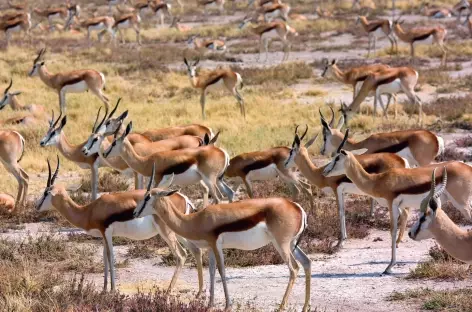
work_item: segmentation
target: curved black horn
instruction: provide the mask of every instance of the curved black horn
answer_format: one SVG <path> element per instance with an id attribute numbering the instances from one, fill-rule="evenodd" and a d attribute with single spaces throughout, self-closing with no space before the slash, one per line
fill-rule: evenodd
<path id="1" fill-rule="evenodd" d="M 116 111 L 122 99 L 121 96 L 117 101 L 116 105 L 115 106 L 111 112 L 110 113 L 108 117 L 108 119 L 111 118 Z"/>
<path id="2" fill-rule="evenodd" d="M 41 59 L 45 52 L 45 48 L 42 48 L 38 54 L 34 61 L 34 63 L 36 63 Z"/>
<path id="3" fill-rule="evenodd" d="M 94 124 L 92 128 L 92 133 L 95 133 L 97 128 L 96 127 L 97 123 L 100 113 L 102 107 L 100 107 L 97 113 L 97 114 Z"/>
<path id="4" fill-rule="evenodd" d="M 336 153 L 340 153 L 340 152 L 348 138 L 349 133 L 349 129 L 347 129 L 345 133 L 345 135 L 340 145 L 339 145 L 337 150 Z"/>
<path id="5" fill-rule="evenodd" d="M 147 191 L 150 191 L 152 186 L 154 182 L 155 170 L 155 161 L 153 164 L 151 177 L 149 181 L 149 183 L 147 187 Z"/>
<path id="6" fill-rule="evenodd" d="M 51 185 L 51 173 L 52 175 L 51 168 L 49 158 L 47 160 L 48 168 L 48 172 L 47 187 L 50 187 Z"/>
<path id="7" fill-rule="evenodd" d="M 51 179 L 51 185 L 54 185 L 55 180 L 57 177 L 59 171 L 60 163 L 59 157 L 57 154 L 57 166 L 55 171 Z"/>
<path id="8" fill-rule="evenodd" d="M 108 112 L 108 110 L 106 106 L 105 109 L 105 113 L 101 121 L 97 127 L 95 131 L 95 132 L 99 130 L 100 128 L 104 123 L 107 118 Z"/>
<path id="9" fill-rule="evenodd" d="M 299 125 L 296 125 L 295 132 L 294 134 L 297 135 L 298 133 L 298 131 Z"/>
<path id="10" fill-rule="evenodd" d="M 435 183 L 436 173 L 436 169 L 438 168 L 434 168 L 432 173 L 431 184 L 431 188 L 429 193 L 421 202 L 420 207 L 420 211 L 422 212 L 426 212 L 427 207 L 430 200 L 434 195 L 435 191 L 436 181 Z"/>
<path id="11" fill-rule="evenodd" d="M 12 87 L 13 81 L 11 78 L 9 86 L 5 89 L 4 94 L 7 94 L 11 87 Z"/>
<path id="12" fill-rule="evenodd" d="M 305 127 L 306 126 L 305 132 L 303 134 L 300 138 L 300 140 L 301 142 L 306 135 L 308 130 L 308 126 L 306 123 Z"/>
<path id="13" fill-rule="evenodd" d="M 332 115 L 330 123 L 329 122 L 329 127 L 332 128 L 334 127 L 335 115 L 334 111 L 332 107 L 333 106 L 329 106 Z"/>
<path id="14" fill-rule="evenodd" d="M 325 119 L 321 111 L 321 108 L 319 108 L 319 112 L 320 116 L 321 119 L 327 123 L 325 124 L 328 124 Z"/>
<path id="15" fill-rule="evenodd" d="M 436 199 L 440 197 L 445 190 L 446 189 L 447 179 L 447 170 L 445 166 L 444 168 L 443 175 L 442 184 L 440 188 L 436 193 L 435 191 L 434 198 Z"/>

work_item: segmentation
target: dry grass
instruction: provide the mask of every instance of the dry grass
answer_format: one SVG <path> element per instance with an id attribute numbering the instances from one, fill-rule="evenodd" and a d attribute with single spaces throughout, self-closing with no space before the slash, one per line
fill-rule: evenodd
<path id="1" fill-rule="evenodd" d="M 404 291 L 406 292 L 394 292 L 386 299 L 389 301 L 408 301 L 412 304 L 419 306 L 420 310 L 437 311 L 460 312 L 467 312 L 472 310 L 472 293 L 469 288 L 449 290 L 434 290 L 427 288 L 421 288 Z"/>

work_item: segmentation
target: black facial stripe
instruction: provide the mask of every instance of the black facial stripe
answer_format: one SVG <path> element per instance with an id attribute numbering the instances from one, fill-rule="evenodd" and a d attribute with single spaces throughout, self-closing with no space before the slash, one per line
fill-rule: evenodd
<path id="1" fill-rule="evenodd" d="M 416 237 L 421 229 L 422 222 L 423 224 L 426 220 L 426 216 L 424 214 L 419 220 L 419 224 L 415 232 L 415 237 Z"/>

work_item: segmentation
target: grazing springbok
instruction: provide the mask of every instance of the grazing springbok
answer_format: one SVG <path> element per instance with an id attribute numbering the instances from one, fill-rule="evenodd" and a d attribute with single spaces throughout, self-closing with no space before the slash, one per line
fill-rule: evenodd
<path id="1" fill-rule="evenodd" d="M 415 27 L 408 30 L 404 30 L 401 26 L 404 21 L 397 20 L 393 22 L 393 28 L 395 33 L 401 41 L 410 44 L 410 50 L 412 61 L 415 57 L 415 49 L 414 47 L 415 43 L 434 44 L 438 45 L 442 52 L 441 64 L 444 65 L 446 64 L 447 54 L 448 49 L 444 42 L 447 34 L 447 30 L 443 26 L 425 27 Z"/>
<path id="2" fill-rule="evenodd" d="M 349 137 L 343 146 L 343 150 L 351 151 L 365 148 L 368 154 L 377 153 L 395 153 L 406 159 L 411 166 L 425 166 L 434 162 L 435 159 L 444 152 L 444 139 L 427 130 L 403 130 L 384 133 L 375 133 L 364 139 L 356 142 Z M 343 116 L 337 126 L 333 127 L 333 117 L 329 124 L 324 118 L 320 111 L 323 139 L 323 143 L 320 154 L 327 156 L 331 156 L 337 153 L 337 150 L 345 135 L 340 131 L 343 125 Z"/>
<path id="3" fill-rule="evenodd" d="M 128 13 L 122 15 L 115 19 L 115 22 L 112 28 L 114 41 L 116 38 L 116 33 L 118 32 L 121 38 L 122 45 L 126 42 L 122 32 L 122 29 L 133 29 L 136 34 L 136 42 L 141 46 L 140 30 L 141 18 L 138 13 Z"/>
<path id="4" fill-rule="evenodd" d="M 47 18 L 49 25 L 49 30 L 54 29 L 54 20 L 60 20 L 64 22 L 64 25 L 67 25 L 74 16 L 80 17 L 80 12 L 81 10 L 79 4 L 73 5 L 68 4 L 65 6 L 55 7 L 51 7 L 43 10 L 36 8 L 32 11 L 41 18 Z"/>
<path id="5" fill-rule="evenodd" d="M 236 156 L 231 159 L 225 175 L 231 178 L 239 177 L 237 183 L 234 187 L 235 193 L 243 182 L 245 184 L 246 190 L 250 198 L 254 198 L 251 181 L 264 181 L 276 179 L 278 177 L 288 184 L 292 192 L 293 198 L 296 202 L 301 188 L 303 192 L 309 196 L 311 202 L 312 193 L 310 185 L 300 180 L 294 170 L 295 165 L 293 162 L 286 166 L 284 162 L 289 158 L 290 148 L 284 146 L 280 146 L 261 151 L 245 153 Z"/>
<path id="6" fill-rule="evenodd" d="M 472 167 L 460 162 L 449 162 L 439 163 L 417 168 L 394 168 L 379 174 L 371 174 L 364 170 L 354 155 L 364 153 L 366 149 L 357 150 L 351 152 L 343 150 L 341 144 L 339 152 L 325 168 L 323 175 L 329 177 L 344 174 L 362 191 L 375 198 L 380 204 L 388 206 L 390 215 L 391 243 L 392 253 L 390 262 L 383 274 L 390 274 L 392 268 L 396 263 L 396 238 L 398 230 L 398 217 L 409 207 L 418 208 L 429 191 L 431 183 L 431 170 L 437 167 L 446 167 L 451 177 L 451 183 L 447 186 L 445 195 L 461 213 L 470 220 L 472 216 L 471 211 L 472 190 L 469 186 L 472 179 Z M 444 171 L 437 178 L 441 178 Z"/>
<path id="7" fill-rule="evenodd" d="M 23 14 L 13 19 L 4 20 L 0 22 L 0 30 L 5 34 L 6 40 L 6 46 L 8 47 L 10 42 L 12 33 L 14 32 L 18 32 L 23 31 L 29 38 L 30 34 L 29 31 L 31 27 L 31 20 L 29 12 L 28 14 Z"/>
<path id="8" fill-rule="evenodd" d="M 373 40 L 373 44 L 374 56 L 376 51 L 376 44 L 377 38 L 382 38 L 386 37 L 390 41 L 391 47 L 392 52 L 397 44 L 397 43 L 392 30 L 392 21 L 386 19 L 370 20 L 372 21 L 367 20 L 366 16 L 359 16 L 357 19 L 356 24 L 360 23 L 365 31 L 368 35 L 368 53 L 367 57 L 369 57 L 372 44 L 371 44 Z"/>
<path id="9" fill-rule="evenodd" d="M 217 192 L 224 194 L 232 202 L 234 193 L 223 180 L 225 171 L 230 161 L 229 156 L 226 151 L 213 145 L 209 145 L 196 148 L 189 148 L 185 149 L 159 152 L 146 156 L 140 156 L 135 150 L 127 138 L 132 129 L 132 123 L 130 122 L 122 136 L 118 136 L 118 128 L 114 134 L 115 138 L 109 148 L 102 154 L 106 158 L 113 156 L 120 156 L 128 164 L 130 168 L 142 175 L 149 177 L 154 173 L 156 177 L 155 182 L 156 187 L 165 182 L 170 176 L 175 174 L 175 183 L 182 186 L 200 183 L 204 189 L 204 194 L 203 207 L 208 206 L 208 193 L 210 193 L 216 203 L 220 203 L 220 198 Z M 156 164 L 155 169 L 152 164 Z"/>
<path id="10" fill-rule="evenodd" d="M 384 109 L 384 116 L 387 117 L 387 112 L 388 106 L 385 107 L 381 98 L 380 95 L 385 93 L 394 94 L 402 92 L 406 94 L 408 98 L 414 106 L 419 105 L 418 121 L 422 125 L 422 103 L 415 91 L 415 87 L 418 81 L 418 72 L 410 67 L 400 67 L 396 68 L 389 68 L 372 73 L 366 78 L 355 98 L 349 107 L 342 103 L 342 111 L 347 123 L 348 120 L 359 110 L 360 106 L 364 100 L 371 92 L 375 92 L 374 101 L 374 118 L 376 115 L 377 101 Z"/>
<path id="11" fill-rule="evenodd" d="M 105 33 L 109 34 L 112 39 L 113 37 L 113 27 L 115 23 L 115 19 L 113 17 L 105 16 L 97 16 L 99 17 L 94 17 L 78 22 L 79 27 L 87 30 L 87 39 L 90 45 L 91 41 L 91 35 L 93 31 L 98 31 L 98 41 L 101 42 L 102 38 Z"/>
<path id="12" fill-rule="evenodd" d="M 103 73 L 91 69 L 79 70 L 68 72 L 62 72 L 54 74 L 50 73 L 46 67 L 43 57 L 46 50 L 43 47 L 33 62 L 33 66 L 28 76 L 32 77 L 38 75 L 44 84 L 58 92 L 61 113 L 66 111 L 66 93 L 82 93 L 89 90 L 102 101 L 107 109 L 109 109 L 109 100 L 103 92 L 105 85 L 105 77 Z"/>
<path id="13" fill-rule="evenodd" d="M 115 292 L 115 267 L 112 237 L 123 237 L 135 240 L 146 240 L 159 234 L 164 240 L 177 261 L 176 268 L 167 291 L 171 291 L 185 262 L 187 254 L 179 243 L 175 234 L 160 218 L 153 216 L 145 216 L 141 218 L 134 218 L 133 213 L 137 205 L 143 198 L 145 191 L 141 190 L 125 192 L 115 192 L 106 194 L 86 205 L 81 206 L 72 200 L 64 186 L 55 185 L 60 166 L 58 157 L 56 171 L 51 176 L 51 168 L 48 159 L 48 167 L 49 173 L 46 187 L 36 206 L 38 212 L 48 211 L 54 208 L 73 225 L 84 230 L 88 234 L 94 237 L 101 237 L 103 241 L 104 282 L 103 289 L 107 289 L 109 271 L 111 282 L 111 290 Z M 194 207 L 187 197 L 179 193 L 175 193 L 169 199 L 175 209 L 185 215 L 193 211 Z M 184 238 L 179 240 L 193 253 L 197 261 L 199 281 L 199 293 L 202 293 L 203 281 L 201 263 L 201 251 L 192 244 L 187 244 Z"/>
<path id="14" fill-rule="evenodd" d="M 422 201 L 420 207 L 420 216 L 417 222 L 411 228 L 409 232 L 409 237 L 416 241 L 420 241 L 425 239 L 434 238 L 445 251 L 453 257 L 468 264 L 472 264 L 472 232 L 466 230 L 461 228 L 452 221 L 442 209 L 441 197 L 447 187 L 447 170 L 445 166 L 443 169 L 443 179 L 440 187 L 436 190 L 436 180 L 435 175 L 437 167 L 433 169 L 430 192 Z"/>
<path id="15" fill-rule="evenodd" d="M 15 201 L 14 211 L 19 204 L 24 205 L 28 191 L 29 179 L 29 175 L 23 170 L 19 164 L 23 156 L 25 147 L 25 140 L 21 134 L 16 131 L 8 130 L 0 130 L 0 160 L 6 170 L 12 174 L 16 179 L 18 183 L 18 192 Z"/>
<path id="16" fill-rule="evenodd" d="M 246 116 L 244 100 L 238 89 L 242 89 L 243 85 L 243 81 L 241 75 L 228 68 L 220 68 L 202 73 L 197 71 L 197 66 L 199 62 L 198 58 L 193 64 L 189 64 L 186 58 L 184 58 L 184 63 L 185 63 L 192 87 L 201 90 L 200 102 L 202 113 L 202 119 L 206 118 L 205 108 L 206 100 L 206 94 L 208 90 L 227 89 L 235 97 L 239 105 L 241 114 L 245 118 Z"/>
<path id="17" fill-rule="evenodd" d="M 23 92 L 19 91 L 10 92 L 13 82 L 11 78 L 10 83 L 6 89 L 5 89 L 3 98 L 0 101 L 0 110 L 4 108 L 6 105 L 10 105 L 11 109 L 16 111 L 19 110 L 23 110 L 31 112 L 33 114 L 45 114 L 45 107 L 42 105 L 33 104 L 29 105 L 25 105 L 21 104 L 17 96 L 18 96 Z"/>
<path id="18" fill-rule="evenodd" d="M 300 144 L 308 131 L 308 125 L 304 134 L 300 138 L 295 130 L 295 136 L 289 156 L 286 160 L 285 164 L 288 168 L 292 162 L 295 164 L 305 178 L 312 184 L 321 190 L 335 195 L 338 208 L 338 216 L 340 220 L 340 236 L 337 246 L 342 247 L 347 237 L 345 215 L 344 194 L 348 194 L 367 195 L 360 190 L 344 175 L 332 177 L 327 177 L 323 176 L 323 172 L 326 166 L 318 167 L 314 165 L 308 152 L 308 148 L 316 141 L 317 135 L 310 140 L 303 146 Z M 378 173 L 383 172 L 392 168 L 403 168 L 408 167 L 408 162 L 403 158 L 397 155 L 389 153 L 380 153 L 376 154 L 369 154 L 356 156 L 363 168 L 370 173 Z M 398 238 L 397 243 L 401 242 L 406 226 L 407 214 L 401 215 L 400 228 L 400 232 Z M 373 217 L 373 199 L 371 202 L 371 214 Z"/>
<path id="19" fill-rule="evenodd" d="M 301 235 L 307 226 L 307 216 L 304 210 L 300 205 L 283 198 L 250 199 L 228 204 L 211 205 L 202 210 L 185 216 L 168 198 L 177 191 L 170 191 L 157 188 L 151 189 L 151 182 L 142 201 L 138 204 L 134 213 L 134 217 L 146 216 L 154 214 L 158 216 L 177 234 L 189 240 L 200 248 L 209 249 L 210 262 L 209 266 L 210 276 L 210 307 L 214 307 L 215 272 L 217 267 L 219 272 L 223 286 L 226 302 L 226 311 L 231 311 L 231 301 L 226 281 L 223 249 L 228 248 L 247 250 L 254 250 L 272 243 L 284 261 L 288 266 L 290 273 L 289 281 L 279 309 L 283 310 L 286 305 L 294 284 L 299 268 L 297 261 L 300 262 L 305 272 L 305 301 L 302 312 L 309 311 L 310 305 L 311 261 L 298 245 Z"/>

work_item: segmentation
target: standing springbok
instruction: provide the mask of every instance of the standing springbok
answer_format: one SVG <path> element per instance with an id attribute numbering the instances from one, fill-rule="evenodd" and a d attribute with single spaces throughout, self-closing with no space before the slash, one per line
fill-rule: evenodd
<path id="1" fill-rule="evenodd" d="M 418 72 L 410 67 L 400 67 L 398 68 L 389 68 L 376 72 L 370 74 L 364 82 L 352 103 L 348 108 L 344 103 L 341 109 L 346 119 L 346 122 L 359 110 L 360 106 L 364 100 L 371 92 L 375 91 L 374 102 L 374 117 L 376 116 L 377 102 L 380 102 L 381 107 L 385 107 L 380 96 L 381 94 L 388 93 L 393 94 L 402 92 L 406 94 L 409 100 L 415 105 L 419 106 L 418 120 L 421 126 L 422 122 L 422 103 L 415 91 L 415 87 L 418 81 Z M 388 107 L 384 108 L 384 116 L 386 116 Z"/>
<path id="2" fill-rule="evenodd" d="M 199 6 L 203 6 L 203 12 L 206 17 L 208 14 L 208 9 L 212 7 L 216 7 L 219 11 L 221 15 L 222 13 L 223 15 L 224 9 L 225 0 L 197 0 L 197 5 Z"/>
<path id="3" fill-rule="evenodd" d="M 431 189 L 429 194 L 422 201 L 420 207 L 420 216 L 417 222 L 411 228 L 409 232 L 409 237 L 416 241 L 420 241 L 425 239 L 434 238 L 446 252 L 455 258 L 468 264 L 472 264 L 472 232 L 462 229 L 453 222 L 442 209 L 441 197 L 447 186 L 447 171 L 444 166 L 442 184 L 439 189 L 435 189 L 436 183 L 435 173 L 437 168 L 434 167 L 431 182 Z"/>
<path id="4" fill-rule="evenodd" d="M 242 89 L 243 85 L 243 81 L 241 75 L 228 68 L 217 69 L 203 73 L 197 72 L 197 66 L 199 62 L 198 58 L 193 64 L 189 64 L 186 58 L 184 58 L 184 63 L 185 63 L 192 87 L 201 90 L 200 102 L 202 113 L 202 119 L 206 118 L 205 108 L 206 100 L 206 94 L 208 90 L 227 89 L 235 97 L 239 105 L 241 115 L 246 118 L 245 105 L 243 97 L 240 94 L 238 89 Z"/>
<path id="5" fill-rule="evenodd" d="M 6 170 L 14 176 L 18 182 L 18 190 L 13 211 L 19 204 L 24 205 L 28 191 L 29 179 L 29 175 L 23 170 L 19 164 L 23 156 L 25 147 L 25 140 L 21 134 L 16 131 L 8 130 L 0 130 L 0 159 Z"/>
<path id="6" fill-rule="evenodd" d="M 122 15 L 115 19 L 115 22 L 112 29 L 113 31 L 113 37 L 116 41 L 116 33 L 118 32 L 121 38 L 122 45 L 125 41 L 122 30 L 123 29 L 128 29 L 132 28 L 136 34 L 136 42 L 141 46 L 140 30 L 141 18 L 138 13 L 128 13 Z"/>
<path id="7" fill-rule="evenodd" d="M 23 31 L 29 38 L 30 34 L 29 31 L 31 27 L 31 21 L 30 14 L 28 13 L 26 14 L 20 15 L 19 17 L 12 19 L 5 20 L 0 22 L 0 30 L 5 34 L 6 40 L 6 46 L 8 47 L 10 42 L 12 33 L 14 32 L 18 32 Z"/>
<path id="8" fill-rule="evenodd" d="M 104 34 L 107 33 L 113 38 L 113 27 L 115 23 L 115 19 L 113 17 L 105 16 L 99 16 L 97 17 L 93 17 L 79 22 L 79 27 L 87 29 L 87 39 L 90 45 L 91 41 L 91 33 L 94 31 L 98 31 L 98 40 L 100 43 Z"/>
<path id="9" fill-rule="evenodd" d="M 284 54 L 281 62 L 288 60 L 291 50 L 291 44 L 288 36 L 298 36 L 298 32 L 293 28 L 286 23 L 282 21 L 276 21 L 278 22 L 273 22 L 256 26 L 251 26 L 250 31 L 259 37 L 259 41 L 260 45 L 259 54 L 256 60 L 259 60 L 262 54 L 262 51 L 265 50 L 266 56 L 265 62 L 268 58 L 268 52 L 269 46 L 272 40 L 277 38 L 282 41 Z M 247 25 L 257 21 L 252 17 L 246 17 L 239 26 L 240 29 L 242 29 Z"/>
<path id="10" fill-rule="evenodd" d="M 472 5 L 472 1 L 464 0 L 460 0 L 455 6 L 454 4 L 453 10 L 457 15 L 457 22 L 460 22 L 460 20 L 464 11 L 466 12 L 468 11 L 469 13 Z"/>
<path id="11" fill-rule="evenodd" d="M 231 311 L 231 301 L 226 281 L 223 249 L 230 248 L 245 250 L 254 250 L 272 243 L 284 261 L 288 266 L 290 273 L 289 281 L 279 309 L 283 310 L 291 293 L 299 268 L 297 261 L 301 263 L 305 272 L 305 300 L 302 312 L 308 312 L 310 304 L 311 261 L 298 245 L 301 235 L 307 226 L 307 216 L 304 210 L 300 205 L 283 198 L 250 199 L 228 204 L 211 205 L 195 213 L 184 215 L 168 198 L 177 191 L 170 191 L 149 187 L 143 199 L 137 206 L 133 215 L 136 217 L 156 214 L 177 234 L 189 240 L 198 247 L 210 250 L 210 307 L 214 307 L 215 272 L 217 267 L 222 281 L 226 302 L 226 311 Z"/>
<path id="12" fill-rule="evenodd" d="M 82 93 L 89 90 L 100 99 L 108 110 L 109 108 L 109 100 L 103 92 L 105 85 L 105 77 L 103 73 L 91 69 L 79 70 L 68 72 L 62 72 L 54 74 L 50 73 L 46 67 L 43 58 L 45 51 L 44 47 L 33 62 L 33 66 L 29 74 L 30 77 L 39 75 L 40 79 L 49 87 L 55 89 L 58 93 L 59 97 L 60 111 L 65 113 L 66 107 L 66 93 Z"/>
<path id="13" fill-rule="evenodd" d="M 153 216 L 146 216 L 142 218 L 133 218 L 133 213 L 138 202 L 142 200 L 145 192 L 141 190 L 126 192 L 117 192 L 106 194 L 86 205 L 80 206 L 71 199 L 66 189 L 60 185 L 55 185 L 60 166 L 58 157 L 56 171 L 51 176 L 51 167 L 48 159 L 48 167 L 49 173 L 46 187 L 36 206 L 38 212 L 48 211 L 54 208 L 73 225 L 84 230 L 90 236 L 103 238 L 104 290 L 107 290 L 108 276 L 109 271 L 111 282 L 111 290 L 115 292 L 115 267 L 112 237 L 124 237 L 134 240 L 145 240 L 153 237 L 158 234 L 164 239 L 173 255 L 177 258 L 177 265 L 167 291 L 172 289 L 185 262 L 187 254 L 177 240 L 176 236 L 162 220 Z M 169 199 L 175 209 L 185 215 L 194 210 L 193 204 L 189 201 L 187 197 L 179 193 L 175 193 Z M 199 282 L 199 293 L 202 293 L 203 282 L 201 261 L 202 257 L 199 249 L 192 244 L 187 244 L 184 238 L 179 240 L 194 254 L 197 262 Z"/>
<path id="14" fill-rule="evenodd" d="M 465 19 L 463 24 L 467 26 L 470 34 L 472 37 L 472 23 L 471 14 L 468 14 Z"/>
<path id="15" fill-rule="evenodd" d="M 383 205 L 388 206 L 390 215 L 391 243 L 392 252 L 391 256 L 391 260 L 383 274 L 390 274 L 392 268 L 396 263 L 396 244 L 395 239 L 398 231 L 397 224 L 399 216 L 408 207 L 419 207 L 421 202 L 429 192 L 431 181 L 431 170 L 436 167 L 446 167 L 451 177 L 451 183 L 447 186 L 445 195 L 452 203 L 465 216 L 470 220 L 472 216 L 471 210 L 472 194 L 472 189 L 469 184 L 472 179 L 472 167 L 460 162 L 447 162 L 429 165 L 424 167 L 414 168 L 395 168 L 379 174 L 371 174 L 365 171 L 353 154 L 362 154 L 366 149 L 357 150 L 351 152 L 343 150 L 341 145 L 340 151 L 325 168 L 323 175 L 329 177 L 344 174 L 362 191 L 374 198 Z"/>
<path id="16" fill-rule="evenodd" d="M 34 114 L 45 114 L 45 107 L 42 105 L 33 104 L 29 105 L 25 105 L 21 104 L 17 97 L 19 95 L 23 92 L 19 91 L 10 92 L 13 82 L 11 78 L 10 83 L 6 89 L 5 89 L 3 98 L 0 101 L 0 110 L 4 108 L 6 105 L 10 105 L 13 110 L 25 110 L 30 112 Z"/>
<path id="17" fill-rule="evenodd" d="M 239 177 L 237 183 L 234 187 L 235 193 L 243 182 L 245 184 L 246 190 L 250 198 L 254 198 L 251 181 L 264 181 L 276 179 L 278 177 L 288 184 L 292 192 L 293 198 L 296 202 L 301 188 L 303 192 L 309 196 L 311 202 L 312 193 L 310 185 L 300 180 L 296 173 L 293 170 L 295 165 L 293 162 L 286 166 L 285 165 L 286 160 L 289 158 L 290 148 L 284 146 L 280 146 L 261 151 L 245 153 L 236 156 L 231 159 L 225 174 L 227 177 L 234 178 Z"/>
<path id="18" fill-rule="evenodd" d="M 415 27 L 410 29 L 406 31 L 400 26 L 404 21 L 397 20 L 393 22 L 393 28 L 395 33 L 401 41 L 410 44 L 410 50 L 412 61 L 414 60 L 415 56 L 415 49 L 414 47 L 415 43 L 433 44 L 437 44 L 443 53 L 441 59 L 441 64 L 444 65 L 446 64 L 447 52 L 448 48 L 446 46 L 444 42 L 446 38 L 447 34 L 447 30 L 443 26 L 425 27 Z"/>
<path id="19" fill-rule="evenodd" d="M 365 148 L 369 154 L 376 153 L 395 153 L 406 159 L 411 166 L 424 166 L 433 163 L 436 158 L 444 152 L 444 139 L 427 130 L 403 130 L 384 133 L 375 133 L 364 139 L 356 142 L 349 137 L 343 146 L 343 150 L 351 151 Z M 321 123 L 323 128 L 322 132 L 323 136 L 323 143 L 320 154 L 327 156 L 331 156 L 337 153 L 337 150 L 345 135 L 340 131 L 343 125 L 343 116 L 335 129 L 332 124 L 334 117 L 328 125 L 320 110 Z"/>
<path id="20" fill-rule="evenodd" d="M 67 6 L 56 7 L 52 7 L 43 10 L 36 8 L 32 11 L 37 15 L 48 20 L 49 26 L 49 30 L 54 29 L 54 21 L 59 19 L 63 21 L 66 26 L 71 19 L 75 16 L 79 17 L 81 10 L 79 4 L 73 5 L 68 4 Z"/>
<path id="21" fill-rule="evenodd" d="M 372 40 L 373 42 L 374 56 L 376 51 L 376 44 L 377 38 L 382 38 L 386 37 L 390 41 L 391 45 L 392 52 L 397 44 L 397 43 L 392 31 L 392 21 L 385 19 L 373 20 L 369 21 L 365 16 L 359 16 L 357 19 L 356 24 L 360 23 L 365 31 L 368 35 L 368 50 L 367 59 L 370 55 L 371 46 Z"/>
<path id="22" fill-rule="evenodd" d="M 272 22 L 275 18 L 279 17 L 285 21 L 289 20 L 289 14 L 291 7 L 287 4 L 282 3 L 278 3 L 272 4 L 268 6 L 262 6 L 255 12 L 263 16 L 265 21 L 268 22 Z"/>
<path id="23" fill-rule="evenodd" d="M 208 193 L 210 193 L 216 203 L 220 203 L 220 198 L 217 192 L 224 194 L 232 202 L 234 193 L 223 179 L 225 170 L 229 164 L 229 155 L 222 149 L 218 148 L 213 145 L 204 146 L 197 148 L 158 152 L 147 156 L 140 156 L 135 150 L 127 138 L 132 129 L 132 122 L 130 122 L 122 136 L 118 136 L 119 128 L 115 133 L 115 138 L 111 145 L 102 155 L 106 158 L 113 156 L 121 156 L 130 168 L 144 176 L 150 176 L 154 173 L 156 177 L 154 186 L 158 186 L 175 173 L 175 183 L 182 186 L 200 183 L 204 188 L 204 196 L 203 205 L 205 208 L 208 204 Z M 152 171 L 154 162 L 157 166 Z"/>
<path id="24" fill-rule="evenodd" d="M 162 27 L 164 24 L 164 17 L 166 16 L 170 19 L 172 19 L 171 6 L 171 4 L 162 2 L 163 3 L 156 3 L 151 5 L 150 7 L 155 17 L 159 20 L 160 20 L 160 24 Z"/>
<path id="25" fill-rule="evenodd" d="M 316 141 L 317 135 L 310 140 L 303 146 L 300 144 L 308 131 L 308 125 L 304 134 L 300 138 L 296 130 L 293 143 L 288 157 L 284 165 L 289 167 L 292 162 L 297 166 L 303 176 L 307 178 L 309 182 L 324 192 L 331 192 L 335 195 L 338 208 L 338 216 L 340 220 L 340 235 L 337 247 L 342 247 L 347 237 L 345 215 L 344 194 L 348 194 L 367 195 L 360 190 L 344 175 L 329 177 L 323 176 L 323 172 L 326 166 L 320 167 L 316 167 L 313 163 L 308 152 L 308 148 Z M 392 168 L 405 168 L 409 166 L 407 160 L 397 155 L 389 153 L 379 153 L 377 154 L 369 154 L 356 156 L 363 168 L 370 173 L 378 173 L 386 171 Z M 401 240 L 405 231 L 408 214 L 404 213 L 401 217 L 400 224 L 400 232 L 397 241 L 397 245 Z M 373 201 L 371 201 L 371 215 L 373 215 Z"/>

